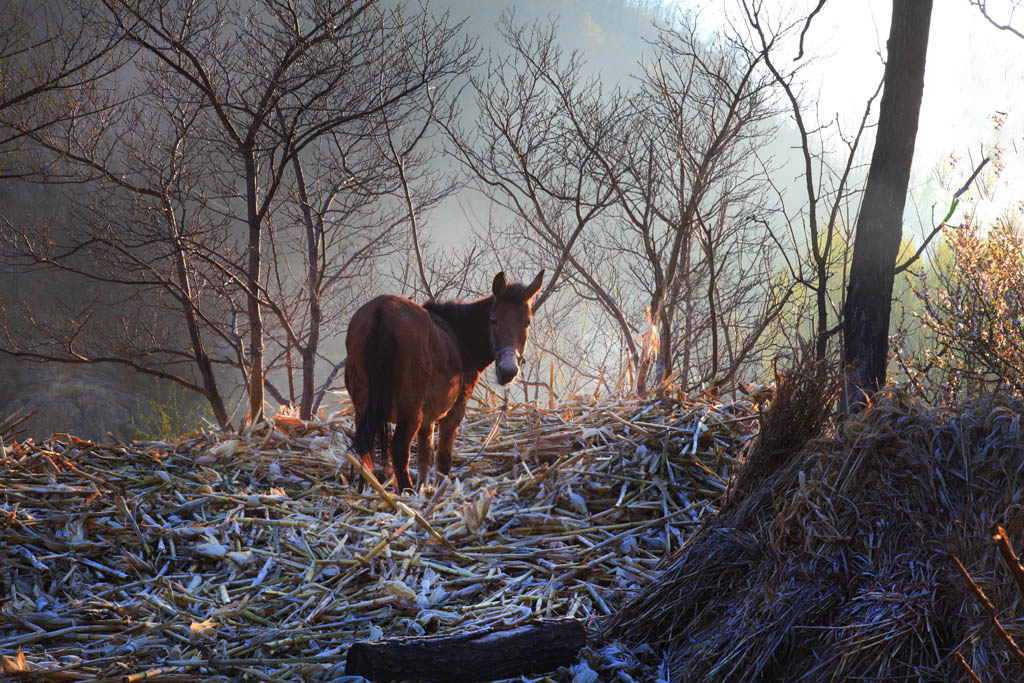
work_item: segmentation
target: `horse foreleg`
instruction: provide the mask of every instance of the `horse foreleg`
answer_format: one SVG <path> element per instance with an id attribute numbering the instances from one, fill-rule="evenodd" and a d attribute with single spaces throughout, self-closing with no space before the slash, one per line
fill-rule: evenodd
<path id="1" fill-rule="evenodd" d="M 412 489 L 412 484 L 409 475 L 408 466 L 410 445 L 413 437 L 420 425 L 418 420 L 414 422 L 410 420 L 398 422 L 391 442 L 393 466 L 398 492 L 403 493 L 407 490 Z"/>
<path id="2" fill-rule="evenodd" d="M 451 470 L 453 448 L 457 430 L 464 416 L 466 405 L 466 400 L 459 400 L 439 423 L 439 446 L 437 456 L 437 470 L 442 475 L 447 476 Z"/>
<path id="3" fill-rule="evenodd" d="M 428 478 L 430 469 L 434 460 L 434 422 L 421 424 L 418 434 L 418 441 L 417 462 L 418 464 L 416 488 L 420 491 Z"/>

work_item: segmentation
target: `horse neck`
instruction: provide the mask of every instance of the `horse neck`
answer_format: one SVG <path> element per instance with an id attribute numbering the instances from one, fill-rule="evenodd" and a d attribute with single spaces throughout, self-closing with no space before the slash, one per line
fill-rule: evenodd
<path id="1" fill-rule="evenodd" d="M 495 360 L 490 341 L 490 312 L 495 298 L 491 296 L 470 303 L 448 302 L 444 303 L 428 302 L 423 306 L 437 319 L 443 322 L 443 326 L 457 346 L 462 366 L 462 371 L 479 374 Z"/>
<path id="2" fill-rule="evenodd" d="M 480 373 L 494 361 L 494 355 L 490 339 L 490 314 L 493 304 L 494 297 L 492 296 L 467 304 L 467 315 L 460 328 L 456 331 L 465 369 Z"/>

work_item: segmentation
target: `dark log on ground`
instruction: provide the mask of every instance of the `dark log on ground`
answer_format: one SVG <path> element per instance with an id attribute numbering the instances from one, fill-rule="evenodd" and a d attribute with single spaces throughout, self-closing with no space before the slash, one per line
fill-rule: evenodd
<path id="1" fill-rule="evenodd" d="M 473 683 L 530 674 L 544 673 L 575 663 L 578 651 L 586 645 L 586 633 L 580 621 L 574 618 L 535 619 L 512 629 L 491 629 L 455 635 L 387 638 L 373 641 L 360 641 L 353 644 L 348 652 L 345 675 L 360 675 L 373 681 L 416 680 L 437 683 Z"/>

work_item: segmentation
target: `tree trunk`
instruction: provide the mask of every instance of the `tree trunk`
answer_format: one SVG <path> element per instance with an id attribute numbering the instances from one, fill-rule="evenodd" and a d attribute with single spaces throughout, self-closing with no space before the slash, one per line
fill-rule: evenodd
<path id="1" fill-rule="evenodd" d="M 719 274 L 716 268 L 714 235 L 701 220 L 704 231 L 702 250 L 708 265 L 708 279 L 706 297 L 708 306 L 709 318 L 711 353 L 710 368 L 707 374 L 710 381 L 715 381 L 719 372 L 719 314 L 717 306 L 717 279 Z M 727 208 L 727 203 L 723 201 L 718 215 L 718 231 L 724 231 Z"/>
<path id="2" fill-rule="evenodd" d="M 188 332 L 194 360 L 201 376 L 205 395 L 219 427 L 226 429 L 230 426 L 227 411 L 217 385 L 213 364 L 206 350 L 196 311 L 191 273 L 185 259 L 184 249 L 175 215 L 166 195 L 161 198 L 170 231 L 170 236 L 174 251 L 174 262 L 176 274 L 182 294 L 182 312 Z"/>
<path id="3" fill-rule="evenodd" d="M 659 343 L 657 359 L 655 366 L 656 370 L 654 385 L 656 386 L 662 383 L 673 371 L 673 360 L 671 352 L 672 346 L 672 325 L 671 314 L 666 311 L 663 306 L 658 319 L 658 327 Z"/>
<path id="4" fill-rule="evenodd" d="M 322 312 L 320 296 L 321 275 L 320 262 L 320 253 L 323 237 L 322 220 L 319 216 L 314 220 L 299 156 L 295 155 L 293 165 L 306 232 L 307 266 L 307 290 L 310 330 L 305 347 L 300 349 L 302 360 L 302 375 L 301 396 L 299 404 L 299 417 L 304 420 L 311 419 L 313 412 L 315 386 L 315 367 L 322 321 Z"/>
<path id="5" fill-rule="evenodd" d="M 249 424 L 255 424 L 264 418 L 264 392 L 263 331 L 259 293 L 261 274 L 262 239 L 260 218 L 257 208 L 257 185 L 255 157 L 251 142 L 242 151 L 244 158 L 245 172 L 247 215 L 249 230 L 247 275 L 246 282 L 248 290 L 247 303 L 250 328 L 249 415 Z"/>
<path id="6" fill-rule="evenodd" d="M 183 295 L 182 307 L 194 359 L 202 380 L 205 395 L 219 427 L 226 429 L 230 426 L 227 411 L 217 385 L 215 373 L 211 359 L 206 351 L 196 314 L 190 278 L 177 236 L 175 236 L 175 263 Z"/>
<path id="7" fill-rule="evenodd" d="M 827 251 L 819 257 L 816 257 L 816 282 L 815 297 L 816 305 L 815 360 L 820 361 L 825 359 L 827 355 L 829 334 L 828 325 L 828 291 L 829 255 Z"/>
<path id="8" fill-rule="evenodd" d="M 349 650 L 344 674 L 362 676 L 373 681 L 414 680 L 451 683 L 469 683 L 544 673 L 573 664 L 580 649 L 586 645 L 586 633 L 580 621 L 574 618 L 535 619 L 520 626 L 505 630 L 493 629 L 446 636 L 406 637 L 355 642 Z"/>
<path id="9" fill-rule="evenodd" d="M 691 252 L 691 228 L 687 226 L 685 238 L 681 244 L 682 251 L 680 260 L 681 278 L 679 273 L 674 277 L 668 296 L 669 317 L 666 321 L 667 328 L 676 317 L 681 304 L 683 307 L 681 341 L 682 345 L 681 362 L 678 371 L 677 382 L 679 386 L 684 388 L 689 385 L 692 372 L 694 336 L 694 320 L 692 263 Z M 673 355 L 671 330 L 663 340 L 666 345 L 664 352 L 666 361 L 665 372 L 666 376 L 676 369 Z M 682 302 L 679 300 L 682 293 Z"/>
<path id="10" fill-rule="evenodd" d="M 857 225 L 844 318 L 844 358 L 851 367 L 844 387 L 843 408 L 847 411 L 863 392 L 870 394 L 885 383 L 888 347 L 888 334 L 895 265 L 902 234 L 902 221 L 918 125 L 918 119 L 923 91 L 923 82 L 932 0 L 894 0 L 877 134 L 860 216 Z"/>
<path id="11" fill-rule="evenodd" d="M 637 365 L 636 376 L 636 394 L 639 396 L 646 396 L 648 392 L 647 382 L 647 378 L 649 374 L 651 365 L 651 358 L 648 356 L 643 356 Z"/>

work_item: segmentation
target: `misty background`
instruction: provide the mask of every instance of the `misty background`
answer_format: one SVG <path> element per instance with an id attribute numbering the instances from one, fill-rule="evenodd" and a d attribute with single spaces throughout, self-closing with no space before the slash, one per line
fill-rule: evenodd
<path id="1" fill-rule="evenodd" d="M 433 129 L 407 158 L 408 179 L 385 169 L 365 148 L 334 142 L 352 153 L 351 177 L 379 177 L 380 187 L 352 199 L 336 217 L 354 227 L 335 234 L 337 281 L 323 302 L 325 320 L 316 362 L 316 388 L 341 389 L 345 322 L 358 305 L 378 293 L 396 293 L 422 302 L 430 297 L 467 299 L 487 295 L 492 275 L 503 268 L 513 280 L 528 280 L 541 268 L 559 272 L 558 255 L 494 187 L 467 169 L 466 159 L 443 131 Z M 755 345 L 738 356 L 708 361 L 706 312 L 684 296 L 677 303 L 674 368 L 678 383 L 689 391 L 734 391 L 739 382 L 770 381 L 772 359 L 789 356 L 816 334 L 807 291 L 780 295 L 788 256 L 796 263 L 809 242 L 800 139 L 782 94 L 768 84 L 750 105 L 754 129 L 731 169 L 739 181 L 724 182 L 736 198 L 719 202 L 721 224 L 734 232 L 703 250 L 693 242 L 694 274 L 703 254 L 720 248 L 722 287 L 719 302 L 736 320 L 715 332 L 728 336 L 760 331 Z M 979 221 L 1019 221 L 1021 202 L 1012 192 L 1024 182 L 1024 114 L 1013 107 L 1022 97 L 1024 41 L 994 27 L 966 0 L 943 0 L 934 9 L 920 123 L 904 231 L 908 243 L 920 243 L 943 218 L 955 192 L 986 155 L 996 159 L 960 211 Z M 495 76 L 504 63 L 507 85 L 522 64 L 508 41 L 510 26 L 549 37 L 563 64 L 576 52 L 581 113 L 624 101 L 642 89 L 643 71 L 666 53 L 659 26 L 729 54 L 739 36 L 751 37 L 740 9 L 724 2 L 536 2 L 506 3 L 434 2 L 427 9 L 435 17 L 448 12 L 453 44 L 467 44 L 465 72 L 453 73 L 445 88 L 457 110 L 447 125 L 479 142 L 479 97 L 500 91 Z M 544 291 L 520 384 L 511 390 L 516 400 L 539 400 L 576 393 L 634 390 L 640 374 L 660 374 L 649 334 L 665 331 L 645 317 L 655 278 L 627 276 L 643 267 L 642 255 L 616 262 L 614 255 L 628 253 L 623 214 L 612 211 L 588 224 L 578 266 L 563 266 L 563 278 Z M 65 430 L 89 439 L 171 438 L 183 430 L 216 423 L 204 398 L 175 384 L 113 363 L 60 363 L 0 354 L 0 416 L 33 414 L 21 434 L 38 438 Z M 806 53 L 792 81 L 815 131 L 816 164 L 842 167 L 852 138 L 882 74 L 890 5 L 880 2 L 827 3 L 804 37 Z M 7 258 L 0 266 L 5 335 L 46 355 L 38 334 L 21 335 L 33 320 L 72 336 L 89 327 L 140 339 L 153 333 L 153 348 L 179 338 L 184 328 L 153 307 L 127 321 L 123 313 L 143 304 L 129 292 L 35 262 Z M 47 234 L 51 248 L 85 222 L 143 211 L 96 194 L 93 179 L 9 176 L 0 187 L 0 214 L 27 233 Z M 280 241 L 271 245 L 279 266 L 265 272 L 280 283 L 281 306 L 288 306 L 288 282 L 301 283 L 302 246 L 284 237 L 304 220 L 296 205 L 272 211 L 270 231 L 279 230 Z M 848 244 L 871 149 L 876 102 L 857 148 L 839 222 Z M 231 333 L 240 338 L 244 303 L 217 292 L 212 279 L 207 291 L 228 332 L 210 351 L 229 356 Z M 266 396 L 271 406 L 298 397 L 298 378 L 283 368 L 296 361 L 284 345 L 267 369 L 278 396 Z M 227 226 L 244 207 L 228 195 L 215 176 L 196 179 L 211 216 L 221 212 Z M 216 369 L 231 422 L 236 425 L 246 412 L 244 384 L 226 364 Z M 807 16 L 816 2 L 779 3 L 769 8 L 780 26 L 788 16 Z M 777 47 L 779 63 L 791 68 L 799 49 L 792 33 Z M 906 309 L 897 308 L 894 327 L 916 328 L 905 286 Z M 419 110 L 409 107 L 398 135 L 417 130 Z M 841 298 L 842 258 L 833 263 L 835 298 Z M 352 252 L 367 256 L 342 272 L 338 259 Z M 115 85 L 139 76 L 129 61 Z M 415 204 L 415 237 L 405 213 L 409 202 Z M 497 386 L 487 374 L 481 393 L 485 399 Z M 337 160 L 307 157 L 312 170 Z M 238 248 L 228 238 L 210 253 Z M 609 319 L 611 309 L 621 313 L 620 330 Z M 310 189 L 330 178 L 310 175 Z M 211 154 L 209 167 L 227 162 Z M 819 176 L 824 193 L 832 176 Z M 548 121 L 527 121 L 543 131 Z"/>

